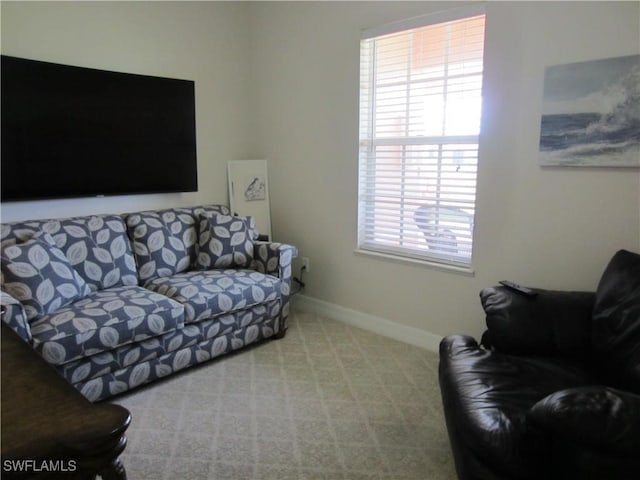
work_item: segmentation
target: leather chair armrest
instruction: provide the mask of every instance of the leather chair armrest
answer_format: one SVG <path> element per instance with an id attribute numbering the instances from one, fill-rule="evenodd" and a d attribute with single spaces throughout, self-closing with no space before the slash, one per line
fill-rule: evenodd
<path id="1" fill-rule="evenodd" d="M 478 343 L 472 336 L 461 334 L 451 334 L 442 339 L 439 346 L 439 351 L 440 357 L 446 356 L 451 357 L 456 355 L 464 351 L 472 351 L 480 349 Z"/>
<path id="2" fill-rule="evenodd" d="M 585 359 L 591 349 L 591 317 L 595 296 L 594 292 L 574 292 L 533 289 L 538 295 L 534 297 L 528 297 L 503 287 L 484 288 L 480 293 L 481 302 L 485 312 L 488 331 L 483 338 L 483 344 L 487 344 L 504 353 L 524 355 L 530 354 L 555 355 L 576 359 Z"/>
<path id="3" fill-rule="evenodd" d="M 640 448 L 640 396 L 629 392 L 602 386 L 589 386 L 562 390 L 554 393 L 537 402 L 528 413 L 528 420 L 533 426 L 550 435 L 592 450 L 606 452 L 610 454 L 636 458 Z"/>

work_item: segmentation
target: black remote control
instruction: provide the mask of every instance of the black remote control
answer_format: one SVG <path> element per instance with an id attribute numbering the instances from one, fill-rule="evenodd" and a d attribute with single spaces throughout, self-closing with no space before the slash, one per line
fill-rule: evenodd
<path id="1" fill-rule="evenodd" d="M 537 296 L 537 292 L 529 288 L 520 285 L 508 280 L 504 280 L 499 282 L 502 285 L 512 290 L 532 298 Z"/>

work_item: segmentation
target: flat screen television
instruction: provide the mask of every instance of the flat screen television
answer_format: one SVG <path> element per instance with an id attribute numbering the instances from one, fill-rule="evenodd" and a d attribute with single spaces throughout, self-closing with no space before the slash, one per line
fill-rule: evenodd
<path id="1" fill-rule="evenodd" d="M 1 55 L 1 201 L 197 191 L 196 133 L 195 128 L 195 85 L 193 81 L 165 78 L 63 65 Z"/>

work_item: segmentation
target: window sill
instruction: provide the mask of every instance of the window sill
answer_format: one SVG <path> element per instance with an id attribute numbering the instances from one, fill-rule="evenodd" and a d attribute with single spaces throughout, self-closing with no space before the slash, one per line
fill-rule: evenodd
<path id="1" fill-rule="evenodd" d="M 472 267 L 466 267 L 447 264 L 439 262 L 406 257 L 359 248 L 353 251 L 357 255 L 363 256 L 383 261 L 388 261 L 396 263 L 429 268 L 439 270 L 445 272 L 474 277 L 475 276 L 475 272 Z"/>

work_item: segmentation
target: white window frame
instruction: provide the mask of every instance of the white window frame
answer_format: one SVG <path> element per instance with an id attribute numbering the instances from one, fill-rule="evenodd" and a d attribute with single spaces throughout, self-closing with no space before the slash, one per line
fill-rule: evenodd
<path id="1" fill-rule="evenodd" d="M 377 136 L 375 123 L 376 97 L 379 88 L 376 78 L 374 60 L 375 39 L 391 34 L 485 15 L 484 5 L 472 6 L 424 16 L 365 30 L 361 38 L 360 137 L 359 162 L 358 243 L 356 252 L 398 260 L 424 263 L 465 272 L 472 272 L 473 225 L 475 214 L 475 190 L 477 182 L 477 166 L 479 130 L 472 134 L 428 136 L 407 134 L 401 137 Z M 426 150 L 415 155 L 429 155 L 437 151 L 437 165 L 442 164 L 442 158 L 455 159 L 458 154 L 466 158 L 459 163 L 467 162 L 466 156 L 472 157 L 467 178 L 472 180 L 473 192 L 464 198 L 460 197 L 454 201 L 449 197 L 430 198 L 423 217 L 418 217 L 417 211 L 410 216 L 408 212 L 416 210 L 415 202 L 405 210 L 402 200 L 393 200 L 400 206 L 392 206 L 389 214 L 398 213 L 398 233 L 384 237 L 390 227 L 377 228 L 375 217 L 383 217 L 380 197 L 377 192 L 380 188 L 371 184 L 385 178 L 386 173 L 377 176 L 375 169 L 384 170 L 384 160 L 379 160 L 384 154 L 375 153 L 386 148 L 401 149 L 401 173 L 394 172 L 404 185 L 405 179 L 411 177 L 404 172 L 409 149 Z M 424 237 L 416 238 L 416 224 L 421 218 L 425 218 Z M 440 170 L 425 174 L 432 179 L 436 176 L 437 191 L 441 190 Z M 451 229 L 457 229 L 459 237 L 454 237 L 455 248 L 450 246 Z M 407 190 L 404 186 L 397 191 L 398 197 L 404 197 Z M 449 220 L 446 233 L 440 233 L 447 222 L 447 216 Z M 411 98 L 408 93 L 404 105 L 409 105 Z M 444 75 L 444 83 L 448 82 L 451 77 Z M 479 76 L 482 83 L 483 72 L 481 68 Z M 451 62 L 442 64 L 446 69 Z M 403 226 L 412 222 L 411 228 Z"/>

